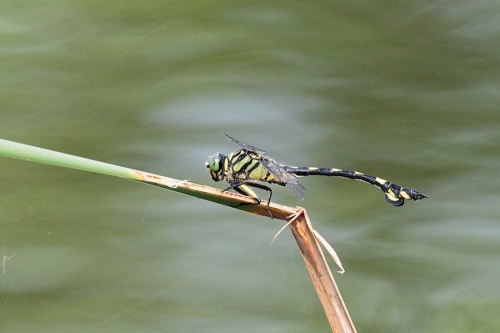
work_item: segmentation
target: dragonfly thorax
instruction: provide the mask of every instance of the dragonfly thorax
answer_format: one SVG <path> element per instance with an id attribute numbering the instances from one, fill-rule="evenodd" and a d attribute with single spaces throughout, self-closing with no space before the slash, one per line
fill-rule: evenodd
<path id="1" fill-rule="evenodd" d="M 205 165 L 213 180 L 217 182 L 222 181 L 225 177 L 223 164 L 225 159 L 227 158 L 226 155 L 220 154 L 221 153 L 217 153 L 209 157 L 208 161 L 205 162 Z"/>

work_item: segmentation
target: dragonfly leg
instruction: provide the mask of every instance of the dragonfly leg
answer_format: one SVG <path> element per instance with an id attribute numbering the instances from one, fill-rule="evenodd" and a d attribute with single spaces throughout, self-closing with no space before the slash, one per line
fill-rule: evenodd
<path id="1" fill-rule="evenodd" d="M 228 188 L 224 189 L 226 191 L 230 189 L 234 189 L 238 193 L 248 196 L 254 199 L 256 203 L 249 204 L 252 205 L 259 205 L 262 201 L 257 195 L 250 187 L 250 186 L 258 188 L 263 189 L 270 192 L 270 193 L 266 209 L 271 219 L 273 219 L 272 213 L 270 211 L 269 207 L 272 195 L 272 190 L 268 187 L 264 185 L 257 183 L 246 181 L 236 182 L 231 184 Z M 249 205 L 244 203 L 242 203 L 234 207 L 237 207 L 243 205 Z"/>
<path id="2" fill-rule="evenodd" d="M 251 191 L 252 190 L 247 187 L 250 186 L 258 188 L 265 190 L 269 192 L 269 196 L 267 204 L 266 209 L 272 220 L 273 218 L 273 217 L 270 211 L 270 210 L 269 206 L 271 201 L 272 195 L 272 190 L 270 187 L 263 185 L 259 183 L 252 182 L 246 181 L 244 186 L 245 186 L 246 189 Z"/>

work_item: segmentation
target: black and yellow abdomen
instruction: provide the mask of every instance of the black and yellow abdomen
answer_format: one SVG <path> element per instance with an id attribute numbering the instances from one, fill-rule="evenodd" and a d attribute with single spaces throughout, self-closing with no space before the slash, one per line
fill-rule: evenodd
<path id="1" fill-rule="evenodd" d="M 315 175 L 330 176 L 353 179 L 365 182 L 375 186 L 382 190 L 385 194 L 385 198 L 386 202 L 394 206 L 400 206 L 404 204 L 404 200 L 412 199 L 416 201 L 429 197 L 417 191 L 409 188 L 405 188 L 378 177 L 351 170 L 345 170 L 334 168 L 299 167 L 284 166 L 284 168 L 287 172 L 292 173 L 298 176 L 304 176 Z"/>

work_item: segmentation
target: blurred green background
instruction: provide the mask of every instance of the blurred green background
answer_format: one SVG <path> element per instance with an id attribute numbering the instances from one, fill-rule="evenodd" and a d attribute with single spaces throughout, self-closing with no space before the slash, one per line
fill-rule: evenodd
<path id="1" fill-rule="evenodd" d="M 309 193 L 301 204 L 287 188 L 275 187 L 274 200 L 279 203 L 307 208 L 315 228 L 334 246 L 347 272 L 335 277 L 358 332 L 498 332 L 500 328 L 500 197 L 499 193 L 500 141 L 500 8 L 491 1 L 161 1 L 43 1 L 21 0 L 0 3 L 0 138 L 10 140 L 221 188 L 226 185 L 213 183 L 203 165 L 207 157 L 215 152 L 228 153 L 237 149 L 222 133 L 266 150 L 277 161 L 290 165 L 333 167 L 359 170 L 423 192 L 432 198 L 395 209 L 384 202 L 382 193 L 372 186 L 349 180 L 308 177 L 301 181 Z M 182 195 L 108 176 L 1 158 L 0 253 L 4 259 L 0 279 L 0 332 L 328 332 L 330 328 L 290 231 L 283 232 L 271 248 L 269 243 L 283 223 Z"/>

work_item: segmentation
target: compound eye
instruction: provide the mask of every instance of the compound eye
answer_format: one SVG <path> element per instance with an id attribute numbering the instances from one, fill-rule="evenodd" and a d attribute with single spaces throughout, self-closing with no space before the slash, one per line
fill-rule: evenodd
<path id="1" fill-rule="evenodd" d="M 214 172 L 218 172 L 220 169 L 220 158 L 219 154 L 214 154 L 216 155 L 211 156 L 207 162 L 206 165 L 210 170 Z"/>

